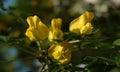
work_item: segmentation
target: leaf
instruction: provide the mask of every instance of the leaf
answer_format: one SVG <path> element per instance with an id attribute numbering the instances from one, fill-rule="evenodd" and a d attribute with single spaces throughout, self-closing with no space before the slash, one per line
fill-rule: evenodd
<path id="1" fill-rule="evenodd" d="M 7 36 L 0 35 L 0 41 L 5 42 L 7 42 L 8 38 Z"/>
<path id="2" fill-rule="evenodd" d="M 100 32 L 100 30 L 96 28 L 96 29 L 93 30 L 92 34 L 94 34 L 98 32 Z"/>
<path id="3" fill-rule="evenodd" d="M 114 41 L 113 44 L 113 45 L 120 46 L 120 39 L 118 39 Z"/>

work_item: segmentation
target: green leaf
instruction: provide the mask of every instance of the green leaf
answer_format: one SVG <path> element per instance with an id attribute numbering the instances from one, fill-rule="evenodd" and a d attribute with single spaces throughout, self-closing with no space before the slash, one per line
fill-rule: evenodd
<path id="1" fill-rule="evenodd" d="M 120 46 L 120 39 L 118 39 L 114 41 L 113 44 L 113 45 Z"/>
<path id="2" fill-rule="evenodd" d="M 92 33 L 93 34 L 94 34 L 100 31 L 99 29 L 94 29 Z"/>

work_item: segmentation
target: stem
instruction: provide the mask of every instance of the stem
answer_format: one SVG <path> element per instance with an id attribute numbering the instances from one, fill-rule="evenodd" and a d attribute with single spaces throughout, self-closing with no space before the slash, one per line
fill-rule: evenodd
<path id="1" fill-rule="evenodd" d="M 36 57 L 40 57 L 36 54 L 38 53 L 34 53 L 22 48 L 16 47 L 19 49 L 27 53 Z"/>
<path id="2" fill-rule="evenodd" d="M 42 67 L 40 68 L 40 72 L 44 72 L 46 64 L 44 63 L 42 63 Z"/>
<path id="3" fill-rule="evenodd" d="M 42 52 L 42 48 L 43 50 L 42 45 L 42 41 L 36 41 L 37 44 L 39 48 L 39 51 Z"/>
<path id="4" fill-rule="evenodd" d="M 46 72 L 46 68 L 47 70 L 46 65 L 47 67 L 46 62 L 46 58 L 45 58 L 47 54 L 46 53 L 45 51 L 45 57 L 43 53 L 44 53 L 44 48 L 42 44 L 42 41 L 36 41 L 37 44 L 39 48 L 39 51 L 42 53 L 45 60 L 44 62 L 39 62 L 42 64 L 40 70 L 40 72 Z"/>

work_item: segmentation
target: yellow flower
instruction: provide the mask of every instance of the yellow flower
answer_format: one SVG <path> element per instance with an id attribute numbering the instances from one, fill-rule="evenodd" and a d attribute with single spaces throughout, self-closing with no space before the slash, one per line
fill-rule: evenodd
<path id="1" fill-rule="evenodd" d="M 70 24 L 69 30 L 72 32 L 83 35 L 86 34 L 91 34 L 93 28 L 91 22 L 94 16 L 95 15 L 91 12 L 87 12 L 89 11 L 86 12 L 77 18 L 73 20 Z"/>
<path id="2" fill-rule="evenodd" d="M 48 27 L 44 24 L 43 24 L 39 18 L 39 16 L 38 18 L 35 14 L 35 16 L 31 16 L 27 17 L 27 21 L 29 25 L 29 27 L 26 32 L 26 34 L 25 32 L 26 36 L 30 38 L 30 40 L 35 41 L 39 40 L 43 40 L 47 38 L 48 36 L 48 31 L 49 31 Z"/>
<path id="3" fill-rule="evenodd" d="M 59 18 L 54 18 L 53 20 L 52 18 L 51 25 L 48 38 L 50 40 L 48 41 L 59 40 L 63 40 L 63 31 L 62 33 L 61 28 L 62 20 Z"/>
<path id="4" fill-rule="evenodd" d="M 57 61 L 61 64 L 67 64 L 71 59 L 71 47 L 69 43 L 65 41 L 59 44 L 55 44 L 50 47 L 48 51 L 48 53 L 49 57 Z"/>

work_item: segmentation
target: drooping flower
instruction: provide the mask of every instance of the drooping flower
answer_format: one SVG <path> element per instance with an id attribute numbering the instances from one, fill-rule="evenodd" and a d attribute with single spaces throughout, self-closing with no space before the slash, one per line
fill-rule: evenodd
<path id="1" fill-rule="evenodd" d="M 77 18 L 73 20 L 70 24 L 69 29 L 72 33 L 73 32 L 77 34 L 86 35 L 87 34 L 91 34 L 93 28 L 91 22 L 94 16 L 95 15 L 91 12 L 87 12 L 89 11 L 86 12 Z"/>
<path id="2" fill-rule="evenodd" d="M 63 42 L 59 44 L 57 44 L 51 45 L 51 46 L 48 51 L 48 54 L 50 58 L 55 60 L 61 64 L 67 64 L 71 59 L 71 48 L 70 44 L 66 41 Z"/>
<path id="3" fill-rule="evenodd" d="M 58 40 L 63 40 L 63 33 L 61 29 L 62 21 L 62 19 L 58 18 L 54 18 L 53 20 L 52 18 L 51 25 L 49 32 L 49 36 L 48 37 L 49 41 Z"/>
<path id="4" fill-rule="evenodd" d="M 48 36 L 49 29 L 48 28 L 44 23 L 42 23 L 40 19 L 39 20 L 39 16 L 38 18 L 35 14 L 35 16 L 31 16 L 27 17 L 27 21 L 29 25 L 29 27 L 26 32 L 25 34 L 29 39 L 33 41 L 42 40 L 46 39 Z"/>

